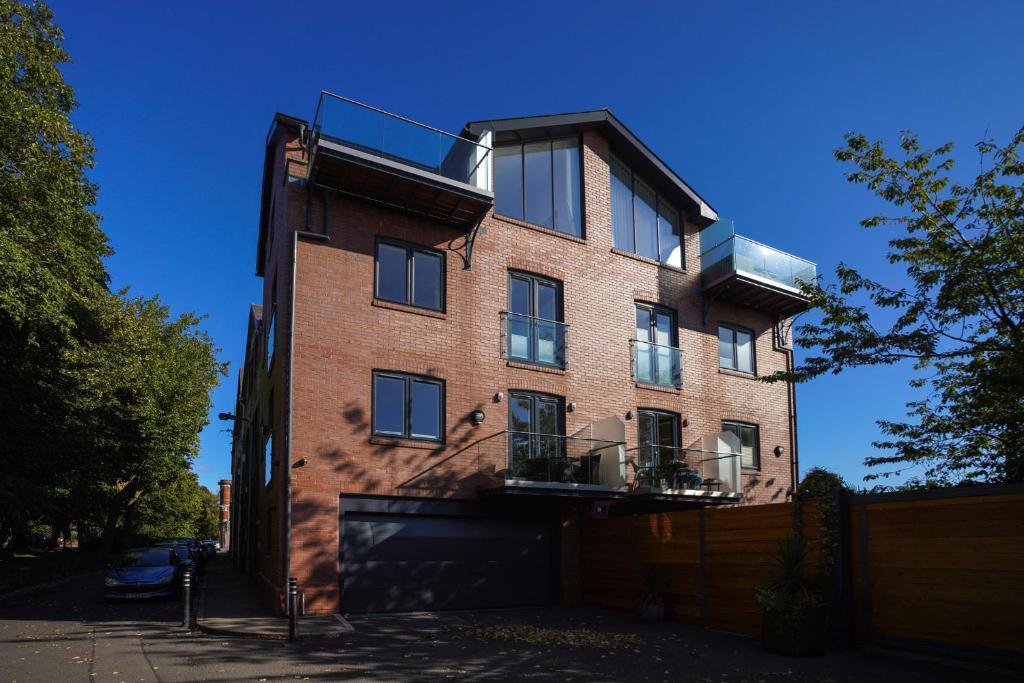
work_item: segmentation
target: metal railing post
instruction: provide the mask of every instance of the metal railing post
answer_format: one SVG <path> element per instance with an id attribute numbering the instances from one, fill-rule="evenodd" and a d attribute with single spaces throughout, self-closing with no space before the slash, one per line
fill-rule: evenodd
<path id="1" fill-rule="evenodd" d="M 191 623 L 191 572 L 186 570 L 183 575 L 183 617 L 182 626 L 189 630 Z"/>
<path id="2" fill-rule="evenodd" d="M 287 583 L 287 602 L 289 621 L 289 632 L 288 639 L 292 641 L 296 640 L 297 612 L 297 579 L 294 577 L 289 577 Z"/>

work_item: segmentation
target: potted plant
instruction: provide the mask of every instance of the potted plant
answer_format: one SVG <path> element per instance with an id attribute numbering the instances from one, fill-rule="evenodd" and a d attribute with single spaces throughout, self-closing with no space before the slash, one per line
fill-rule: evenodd
<path id="1" fill-rule="evenodd" d="M 806 578 L 807 553 L 800 537 L 791 535 L 779 542 L 778 553 L 775 559 L 778 571 L 775 577 L 763 588 L 756 592 L 756 600 L 763 607 L 762 644 L 767 651 L 780 654 L 801 655 L 815 655 L 824 653 L 828 646 L 829 634 L 829 614 L 826 601 L 821 591 Z"/>
<path id="2" fill-rule="evenodd" d="M 647 591 L 641 605 L 641 613 L 644 620 L 649 623 L 657 623 L 663 621 L 665 614 L 665 603 L 660 575 L 656 568 L 650 567 L 647 573 Z"/>

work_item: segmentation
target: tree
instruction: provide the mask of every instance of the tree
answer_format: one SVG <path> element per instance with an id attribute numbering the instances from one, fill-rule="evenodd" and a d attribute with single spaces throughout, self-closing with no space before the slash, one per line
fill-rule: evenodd
<path id="1" fill-rule="evenodd" d="M 93 141 L 73 125 L 70 117 L 77 104 L 58 67 L 70 60 L 60 44 L 63 36 L 47 6 L 0 0 L 0 436 L 0 551 L 9 551 L 39 523 L 55 529 L 103 530 L 104 546 L 109 550 L 141 504 L 189 475 L 210 404 L 209 393 L 227 368 L 218 362 L 212 340 L 198 328 L 200 317 L 189 313 L 175 317 L 156 299 L 130 298 L 126 291 L 111 293 L 102 258 L 111 252 L 94 209 L 96 189 L 86 175 L 93 163 Z"/>
<path id="2" fill-rule="evenodd" d="M 881 142 L 870 142 L 861 134 L 848 134 L 845 147 L 835 150 L 836 159 L 854 166 L 846 179 L 867 188 L 893 206 L 892 212 L 860 221 L 865 228 L 897 227 L 889 243 L 888 262 L 904 267 L 909 285 L 890 285 L 862 276 L 855 268 L 841 263 L 836 271 L 838 284 L 807 283 L 803 290 L 822 314 L 820 323 L 801 325 L 798 345 L 816 351 L 791 373 L 777 373 L 770 381 L 799 381 L 856 366 L 889 365 L 909 360 L 917 372 L 910 385 L 923 390 L 922 397 L 907 404 L 909 422 L 879 421 L 884 438 L 873 445 L 891 452 L 866 458 L 867 465 L 886 468 L 867 477 L 887 476 L 917 464 L 924 465 L 926 479 L 948 485 L 967 481 L 1024 482 L 1024 269 L 1024 166 L 1017 153 L 1024 139 L 1024 127 L 1002 148 L 989 139 L 977 144 L 981 164 L 976 176 L 964 184 L 953 180 L 952 142 L 925 151 L 914 134 L 905 133 L 900 140 L 901 159 L 889 155 Z"/>
<path id="3" fill-rule="evenodd" d="M 69 115 L 77 105 L 72 89 L 65 83 L 58 67 L 70 59 L 59 44 L 63 36 L 45 4 L 24 5 L 10 0 L 0 0 L 0 430 L 5 442 L 0 454 L 0 548 L 14 535 L 26 533 L 29 518 L 50 509 L 50 492 L 46 484 L 63 468 L 65 450 L 77 436 L 67 429 L 68 397 L 76 392 L 76 377 L 66 372 L 65 358 L 93 329 L 89 322 L 93 303 L 106 297 L 107 276 L 101 258 L 111 252 L 94 210 L 95 189 L 85 175 L 93 163 L 93 141 L 74 127 Z"/>

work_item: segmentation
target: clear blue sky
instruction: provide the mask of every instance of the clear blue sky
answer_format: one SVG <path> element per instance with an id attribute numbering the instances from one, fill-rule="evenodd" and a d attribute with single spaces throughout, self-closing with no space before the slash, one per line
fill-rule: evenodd
<path id="1" fill-rule="evenodd" d="M 427 2 L 269 3 L 132 3 L 65 1 L 53 3 L 74 63 L 64 70 L 82 105 L 74 120 L 96 138 L 100 212 L 116 253 L 108 263 L 116 287 L 130 285 L 136 294 L 159 294 L 173 309 L 201 311 L 233 374 L 215 392 L 212 414 L 233 409 L 236 370 L 242 361 L 247 305 L 261 296 L 254 261 L 263 143 L 274 111 L 309 117 L 323 88 L 456 132 L 466 120 L 609 108 L 745 234 L 817 262 L 826 274 L 842 259 L 880 277 L 891 272 L 883 260 L 884 236 L 857 226 L 877 206 L 862 189 L 847 184 L 831 153 L 850 129 L 894 141 L 902 129 L 914 129 L 929 146 L 953 139 L 967 167 L 977 164 L 972 145 L 987 133 L 1003 141 L 1024 121 L 1024 2 L 679 3 Z M 820 379 L 799 388 L 801 466 L 826 465 L 859 484 L 879 419 L 898 419 L 909 396 L 904 368 L 875 368 Z M 215 419 L 205 431 L 196 468 L 207 487 L 229 474 L 229 436 Z"/>

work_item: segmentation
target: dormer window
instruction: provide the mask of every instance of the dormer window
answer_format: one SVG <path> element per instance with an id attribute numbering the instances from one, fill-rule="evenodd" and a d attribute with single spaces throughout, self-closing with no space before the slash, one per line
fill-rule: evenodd
<path id="1" fill-rule="evenodd" d="M 680 216 L 678 211 L 657 194 L 651 186 L 632 173 L 631 169 L 613 155 L 611 161 L 611 195 L 613 246 L 617 249 L 633 253 L 678 268 L 683 268 L 683 257 Z"/>
<path id="2" fill-rule="evenodd" d="M 495 213 L 578 237 L 582 237 L 582 221 L 579 144 L 577 137 L 499 146 L 494 149 Z"/>

